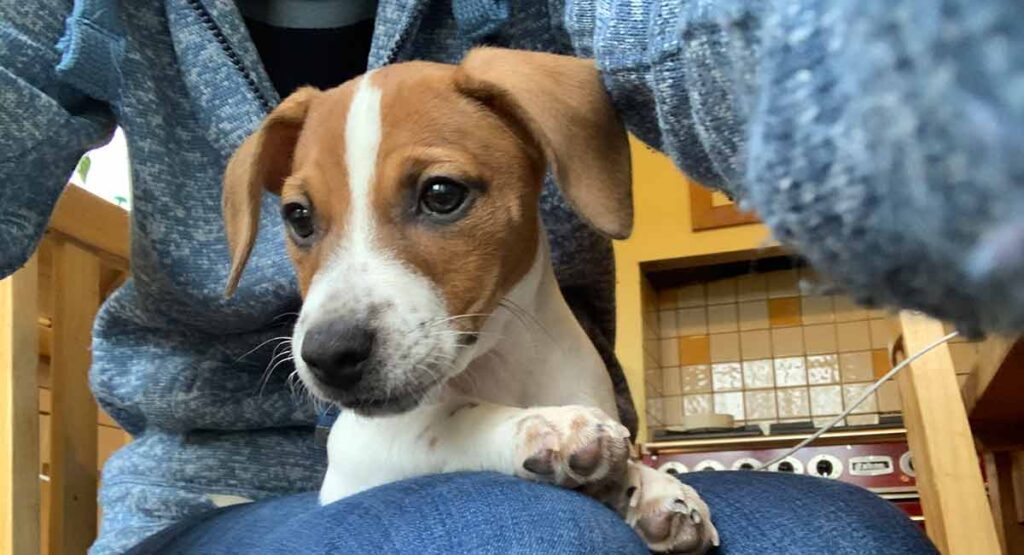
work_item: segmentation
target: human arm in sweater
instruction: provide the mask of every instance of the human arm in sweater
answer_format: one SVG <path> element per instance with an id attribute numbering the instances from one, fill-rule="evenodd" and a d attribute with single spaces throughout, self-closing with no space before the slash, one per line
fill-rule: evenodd
<path id="1" fill-rule="evenodd" d="M 49 2 L 34 0 L 26 3 L 4 3 L 0 8 L 0 238 L 0 277 L 7 276 L 22 266 L 34 250 L 44 230 L 54 206 L 82 154 L 90 148 L 109 140 L 114 128 L 114 118 L 104 102 L 95 99 L 68 83 L 57 71 L 62 59 L 62 50 L 69 53 L 70 43 L 58 47 L 58 42 L 65 33 L 65 18 L 71 11 L 70 2 Z M 111 68 L 97 65 L 93 69 L 96 79 Z"/>
<path id="2" fill-rule="evenodd" d="M 968 329 L 1024 330 L 1024 146 L 1024 18 L 1015 0 L 862 2 L 819 2 L 808 0 L 565 0 L 554 5 L 579 55 L 595 57 L 611 94 L 633 134 L 669 155 L 682 170 L 702 183 L 727 190 L 744 206 L 754 208 L 780 241 L 794 247 L 818 269 L 865 303 L 923 310 Z"/>

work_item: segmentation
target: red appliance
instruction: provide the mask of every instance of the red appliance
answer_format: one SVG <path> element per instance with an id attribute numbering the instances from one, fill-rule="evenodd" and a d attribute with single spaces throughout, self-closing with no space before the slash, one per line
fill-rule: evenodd
<path id="1" fill-rule="evenodd" d="M 815 476 L 821 479 L 833 479 L 864 487 L 891 501 L 912 518 L 923 525 L 923 519 L 909 447 L 904 441 L 877 442 L 806 447 L 776 464 L 768 470 L 775 472 L 788 472 Z M 681 450 L 678 446 L 653 444 L 644 445 L 644 463 L 671 473 L 730 470 L 752 470 L 786 452 L 788 448 L 746 448 L 724 451 L 707 451 Z"/>

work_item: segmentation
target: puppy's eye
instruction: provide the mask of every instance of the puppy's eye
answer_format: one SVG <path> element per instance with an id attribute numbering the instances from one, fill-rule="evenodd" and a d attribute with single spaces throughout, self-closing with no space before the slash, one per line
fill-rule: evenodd
<path id="1" fill-rule="evenodd" d="M 457 211 L 465 204 L 469 194 L 468 187 L 446 178 L 434 178 L 427 182 L 422 190 L 419 201 L 420 208 L 426 213 L 436 215 L 448 215 Z"/>
<path id="2" fill-rule="evenodd" d="M 286 204 L 282 208 L 282 216 L 297 240 L 307 239 L 314 234 L 315 228 L 313 218 L 312 209 L 304 204 L 299 202 L 291 202 Z"/>

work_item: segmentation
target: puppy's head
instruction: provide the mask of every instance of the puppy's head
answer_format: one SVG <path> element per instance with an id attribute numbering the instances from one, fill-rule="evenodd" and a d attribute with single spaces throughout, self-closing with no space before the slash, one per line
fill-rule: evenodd
<path id="1" fill-rule="evenodd" d="M 227 233 L 233 259 L 227 292 L 235 289 L 256 235 L 263 189 L 280 196 L 290 252 L 305 301 L 294 331 L 293 352 L 300 377 L 316 395 L 367 414 L 400 412 L 413 408 L 426 395 L 466 367 L 476 335 L 498 303 L 533 266 L 540 238 L 538 199 L 546 169 L 550 165 L 565 196 L 585 220 L 611 237 L 626 237 L 632 225 L 629 153 L 625 131 L 613 110 L 592 62 L 567 57 L 494 49 L 473 50 L 459 66 L 413 62 L 386 67 L 327 91 L 301 89 L 283 101 L 231 158 L 225 175 L 223 205 Z"/>

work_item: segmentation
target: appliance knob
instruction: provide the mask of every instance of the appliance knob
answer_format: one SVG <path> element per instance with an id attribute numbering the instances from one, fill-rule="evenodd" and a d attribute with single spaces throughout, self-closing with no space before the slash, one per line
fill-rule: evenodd
<path id="1" fill-rule="evenodd" d="M 725 470 L 724 464 L 712 459 L 707 459 L 702 461 L 701 461 L 694 466 L 694 471 L 718 471 Z"/>
<path id="2" fill-rule="evenodd" d="M 833 466 L 831 462 L 822 458 L 816 465 L 815 469 L 819 476 L 830 476 L 833 471 Z"/>
<path id="3" fill-rule="evenodd" d="M 788 457 L 768 469 L 775 472 L 799 474 L 805 473 L 805 469 L 804 463 L 794 457 Z M 811 471 L 812 466 L 808 466 L 806 470 Z"/>
<path id="4" fill-rule="evenodd" d="M 907 476 L 912 477 L 916 477 L 916 473 L 914 467 L 913 460 L 909 451 L 902 454 L 899 460 L 899 465 L 902 472 Z"/>
<path id="5" fill-rule="evenodd" d="M 837 457 L 833 455 L 822 453 L 811 458 L 807 464 L 808 472 L 814 475 L 822 478 L 837 479 L 843 474 L 843 462 Z"/>
<path id="6" fill-rule="evenodd" d="M 685 464 L 677 461 L 667 461 L 660 466 L 659 470 L 674 476 L 677 476 L 688 472 L 688 469 Z"/>
<path id="7" fill-rule="evenodd" d="M 747 471 L 754 470 L 761 467 L 761 461 L 751 457 L 742 457 L 735 460 L 731 465 L 731 469 L 735 471 L 741 471 L 745 470 Z"/>

